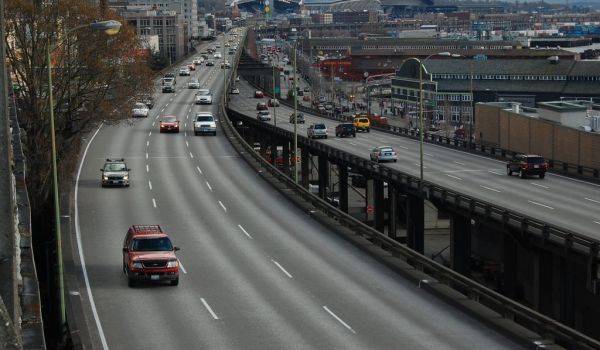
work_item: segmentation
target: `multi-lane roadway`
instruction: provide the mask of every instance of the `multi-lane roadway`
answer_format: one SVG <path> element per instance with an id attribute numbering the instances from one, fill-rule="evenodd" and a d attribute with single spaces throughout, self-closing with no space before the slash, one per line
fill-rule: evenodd
<path id="1" fill-rule="evenodd" d="M 191 121 L 196 110 L 217 111 L 217 105 L 193 106 L 194 90 L 187 89 L 187 77 L 179 77 L 175 94 L 157 94 L 157 101 L 148 118 L 118 125 L 104 125 L 87 137 L 76 185 L 76 232 L 87 282 L 81 291 L 92 297 L 94 309 L 89 318 L 97 330 L 97 339 L 104 349 L 385 349 L 517 349 L 518 345 L 456 309 L 444 303 L 403 279 L 321 225 L 306 216 L 266 183 L 239 157 L 219 130 L 217 136 L 194 136 Z M 133 224 L 160 224 L 170 235 L 175 245 L 180 247 L 181 276 L 179 286 L 145 285 L 130 289 L 121 269 L 122 241 L 128 227 Z M 124 157 L 132 170 L 130 188 L 101 188 L 99 169 L 107 157 Z M 223 72 L 217 63 L 214 68 L 203 66 L 192 74 L 215 93 L 215 102 L 219 100 Z M 157 118 L 167 114 L 177 115 L 181 121 L 181 132 L 177 134 L 159 134 Z"/>
<path id="2" fill-rule="evenodd" d="M 545 179 L 534 177 L 521 179 L 516 176 L 507 176 L 505 162 L 432 144 L 425 143 L 424 148 L 424 179 L 465 194 L 512 210 L 595 239 L 600 239 L 600 185 L 555 174 L 548 173 Z M 420 173 L 419 146 L 418 141 L 373 130 L 369 133 L 358 133 L 356 138 L 335 138 L 334 128 L 339 122 L 318 117 L 310 116 L 305 113 L 306 125 L 299 124 L 299 135 L 306 136 L 306 128 L 313 122 L 325 123 L 329 131 L 329 139 L 321 141 L 337 148 L 369 159 L 369 149 L 383 145 L 392 145 L 399 154 L 399 162 L 384 164 L 417 177 Z M 240 94 L 231 99 L 229 107 L 250 116 L 255 115 L 256 104 L 260 99 L 254 98 L 254 88 L 244 82 L 239 82 Z M 293 124 L 289 124 L 289 116 L 293 113 L 293 109 L 283 106 L 277 109 L 277 126 L 293 130 Z"/>

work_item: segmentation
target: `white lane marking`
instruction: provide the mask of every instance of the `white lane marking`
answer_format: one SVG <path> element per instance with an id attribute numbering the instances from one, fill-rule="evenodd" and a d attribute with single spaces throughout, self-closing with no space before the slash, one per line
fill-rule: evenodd
<path id="1" fill-rule="evenodd" d="M 434 155 L 427 153 L 422 153 L 425 155 L 432 157 L 434 157 Z"/>
<path id="2" fill-rule="evenodd" d="M 161 110 L 161 112 L 164 112 L 165 108 L 163 107 Z M 158 115 L 157 114 L 156 119 L 158 119 Z"/>
<path id="3" fill-rule="evenodd" d="M 145 155 L 145 156 L 147 160 L 149 156 L 147 152 Z"/>
<path id="4" fill-rule="evenodd" d="M 346 323 L 334 313 L 326 306 L 323 306 L 324 310 L 327 312 L 334 318 L 351 332 L 354 334 L 356 334 L 356 332 Z"/>
<path id="5" fill-rule="evenodd" d="M 207 183 L 206 181 L 206 184 L 208 188 L 211 192 L 213 191 L 211 186 L 208 181 Z"/>
<path id="6" fill-rule="evenodd" d="M 189 144 L 187 140 L 186 143 L 186 147 L 189 147 Z"/>
<path id="7" fill-rule="evenodd" d="M 403 149 L 408 150 L 409 148 L 405 146 L 396 146 L 399 148 Z"/>
<path id="8" fill-rule="evenodd" d="M 481 185 L 479 185 L 483 188 L 494 192 L 500 193 L 502 191 L 493 188 Z"/>
<path id="9" fill-rule="evenodd" d="M 83 164 L 84 163 L 90 146 L 103 125 L 102 122 L 91 138 L 84 151 L 82 158 L 77 174 L 74 198 L 75 222 L 75 226 L 77 245 L 83 274 L 85 283 L 85 286 L 92 311 L 93 317 L 96 325 L 103 350 L 108 350 L 108 347 L 105 335 L 100 321 L 90 285 L 82 244 L 78 205 L 79 180 L 81 175 Z"/>
<path id="10" fill-rule="evenodd" d="M 149 172 L 149 167 L 147 163 L 146 166 L 146 171 Z"/>
<path id="11" fill-rule="evenodd" d="M 198 165 L 196 168 L 201 175 L 202 173 L 202 171 L 199 167 Z"/>
<path id="12" fill-rule="evenodd" d="M 590 198 L 584 197 L 584 199 L 595 203 L 600 204 L 600 201 L 599 200 L 595 200 Z"/>
<path id="13" fill-rule="evenodd" d="M 272 259 L 270 260 L 289 278 L 293 278 L 293 276 L 284 268 L 276 261 Z"/>
<path id="14" fill-rule="evenodd" d="M 462 178 L 452 175 L 448 174 L 445 175 L 447 176 L 458 180 L 462 180 Z"/>
<path id="15" fill-rule="evenodd" d="M 153 121 L 152 126 L 155 126 L 155 122 L 154 123 Z"/>
<path id="16" fill-rule="evenodd" d="M 152 131 L 150 131 L 148 135 L 149 138 L 152 134 Z"/>
<path id="17" fill-rule="evenodd" d="M 529 183 L 532 185 L 540 187 L 545 189 L 549 189 L 549 188 L 548 186 L 540 185 L 542 184 L 533 183 Z"/>
<path id="18" fill-rule="evenodd" d="M 217 320 L 219 319 L 217 315 L 214 312 L 210 306 L 203 297 L 202 299 L 201 297 L 201 301 L 205 307 L 209 312 L 213 318 L 213 319 Z"/>
<path id="19" fill-rule="evenodd" d="M 544 207 L 551 210 L 554 210 L 554 208 L 547 205 L 546 205 L 536 202 L 529 200 L 528 201 L 529 203 Z"/>
<path id="20" fill-rule="evenodd" d="M 188 122 L 184 123 L 184 127 L 188 128 L 187 127 L 187 123 Z"/>
<path id="21" fill-rule="evenodd" d="M 184 131 L 184 137 L 187 137 L 187 131 Z"/>
<path id="22" fill-rule="evenodd" d="M 218 201 L 218 202 L 224 211 L 227 212 L 227 209 L 224 204 L 220 201 Z"/>
<path id="23" fill-rule="evenodd" d="M 170 104 L 168 103 L 166 103 L 165 106 L 166 107 Z M 171 97 L 170 101 L 174 100 L 172 98 Z M 164 109 L 163 108 L 163 110 L 164 110 Z"/>
<path id="24" fill-rule="evenodd" d="M 501 173 L 494 171 L 489 170 L 488 172 L 498 175 L 505 175 L 505 173 Z"/>
<path id="25" fill-rule="evenodd" d="M 599 225 L 600 225 L 600 222 L 598 221 L 594 221 L 594 223 L 595 223 Z"/>
<path id="26" fill-rule="evenodd" d="M 157 208 L 156 200 L 153 198 L 152 197 L 152 201 L 154 208 Z"/>
<path id="27" fill-rule="evenodd" d="M 151 181 L 148 181 L 149 189 L 152 190 L 153 189 L 152 186 Z"/>
<path id="28" fill-rule="evenodd" d="M 183 265 L 179 259 L 177 259 L 179 264 L 179 266 L 184 274 L 187 274 L 187 272 Z"/>
<path id="29" fill-rule="evenodd" d="M 466 163 L 455 161 L 453 161 L 453 163 L 464 166 L 465 164 Z"/>
<path id="30" fill-rule="evenodd" d="M 190 152 L 189 154 L 191 158 L 194 158 L 193 154 Z"/>
<path id="31" fill-rule="evenodd" d="M 150 142 L 148 140 L 146 146 L 148 147 Z"/>
<path id="32" fill-rule="evenodd" d="M 240 229 L 248 238 L 253 239 L 253 238 L 242 226 L 238 224 L 238 226 Z"/>

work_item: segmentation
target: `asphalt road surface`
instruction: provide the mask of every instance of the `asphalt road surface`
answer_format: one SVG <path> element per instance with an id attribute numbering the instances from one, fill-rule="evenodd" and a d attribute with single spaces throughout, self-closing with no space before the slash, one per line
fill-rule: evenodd
<path id="1" fill-rule="evenodd" d="M 268 185 L 239 158 L 219 129 L 217 136 L 194 136 L 191 121 L 196 110 L 217 110 L 218 93 L 213 94 L 213 106 L 193 106 L 194 91 L 186 88 L 187 77 L 177 77 L 177 93 L 160 94 L 148 118 L 104 126 L 88 136 L 77 188 L 78 233 L 97 316 L 99 339 L 107 349 L 465 349 L 519 349 L 518 345 L 403 279 L 304 214 Z M 131 224 L 160 224 L 182 250 L 177 253 L 182 266 L 179 286 L 147 285 L 130 288 L 121 270 L 123 237 Z M 106 157 L 124 157 L 131 169 L 131 188 L 100 188 L 100 169 Z M 203 67 L 191 73 L 217 93 L 222 87 L 222 71 L 218 62 L 214 67 Z M 182 122 L 180 134 L 159 134 L 157 115 L 176 114 Z M 329 141 L 344 145 L 353 140 Z M 351 149 L 360 150 L 366 146 L 362 144 Z M 530 183 L 513 179 L 524 186 Z"/>

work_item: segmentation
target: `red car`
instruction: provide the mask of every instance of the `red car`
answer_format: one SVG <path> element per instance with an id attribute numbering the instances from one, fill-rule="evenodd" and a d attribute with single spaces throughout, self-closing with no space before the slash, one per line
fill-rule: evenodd
<path id="1" fill-rule="evenodd" d="M 268 110 L 268 108 L 267 104 L 263 102 L 259 102 L 258 104 L 257 102 L 256 109 L 257 111 L 266 110 Z"/>
<path id="2" fill-rule="evenodd" d="M 256 98 L 262 98 L 264 97 L 264 93 L 262 91 L 258 90 L 256 90 L 254 96 Z"/>
<path id="3" fill-rule="evenodd" d="M 179 281 L 179 261 L 174 253 L 180 249 L 173 246 L 169 237 L 161 228 L 159 225 L 133 225 L 128 230 L 123 243 L 123 272 L 128 277 L 128 286 L 133 287 L 139 282 L 144 281 L 169 281 L 172 286 L 178 285 Z"/>
<path id="4" fill-rule="evenodd" d="M 179 133 L 179 121 L 178 121 L 176 116 L 163 116 L 160 122 L 160 133 L 167 132 L 172 132 Z"/>
<path id="5" fill-rule="evenodd" d="M 194 64 L 188 64 L 187 66 L 190 71 L 195 71 L 196 69 Z"/>
<path id="6" fill-rule="evenodd" d="M 307 102 L 311 100 L 309 95 L 304 95 L 303 97 L 303 101 L 307 101 Z"/>

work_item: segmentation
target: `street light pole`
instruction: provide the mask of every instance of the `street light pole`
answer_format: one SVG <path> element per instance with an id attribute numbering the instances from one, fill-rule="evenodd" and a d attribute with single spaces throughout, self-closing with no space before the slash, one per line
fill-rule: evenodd
<path id="1" fill-rule="evenodd" d="M 297 122 L 297 116 L 298 112 L 297 99 L 297 93 L 296 89 L 297 81 L 297 76 L 296 72 L 297 68 L 297 57 L 296 48 L 297 42 L 294 42 L 294 55 L 293 68 L 294 72 L 293 76 L 294 78 L 293 91 L 292 95 L 294 99 L 294 159 L 294 181 L 297 185 L 298 181 L 298 169 L 297 152 L 298 145 Z"/>
<path id="2" fill-rule="evenodd" d="M 51 162 L 53 186 L 54 215 L 57 246 L 57 257 L 58 273 L 60 318 L 61 326 L 65 325 L 66 321 L 65 297 L 64 284 L 64 270 L 62 258 L 62 237 L 60 223 L 60 209 L 57 161 L 56 135 L 54 109 L 53 93 L 52 72 L 53 67 L 51 57 L 51 53 L 62 44 L 62 41 L 52 47 L 48 38 L 46 54 L 46 58 L 48 70 L 48 89 L 50 120 L 51 146 Z M 119 32 L 122 23 L 112 20 L 95 22 L 75 27 L 65 33 L 65 38 L 71 33 L 79 29 L 88 27 L 97 30 L 103 30 L 108 35 L 113 35 Z"/>
<path id="3" fill-rule="evenodd" d="M 272 92 L 273 98 L 273 104 L 274 120 L 274 124 L 275 128 L 277 126 L 276 111 L 277 106 L 276 105 L 275 100 L 277 100 L 278 101 L 276 97 L 275 86 L 275 81 L 276 83 L 275 76 L 275 65 L 272 66 L 273 70 L 272 74 L 273 78 L 273 94 Z"/>

